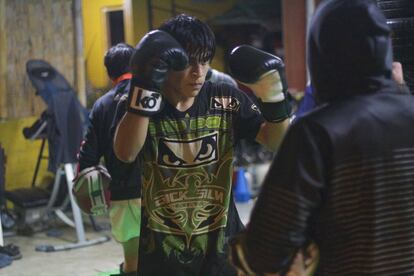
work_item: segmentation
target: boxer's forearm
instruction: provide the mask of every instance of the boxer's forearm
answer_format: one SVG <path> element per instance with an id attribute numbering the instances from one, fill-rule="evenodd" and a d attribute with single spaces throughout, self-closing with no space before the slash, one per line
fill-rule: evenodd
<path id="1" fill-rule="evenodd" d="M 143 147 L 146 138 L 149 120 L 149 117 L 142 116 L 126 112 L 126 113 L 119 123 L 115 134 L 114 141 L 114 151 L 116 156 L 122 161 L 127 162 L 131 162 L 135 160 L 137 155 Z"/>

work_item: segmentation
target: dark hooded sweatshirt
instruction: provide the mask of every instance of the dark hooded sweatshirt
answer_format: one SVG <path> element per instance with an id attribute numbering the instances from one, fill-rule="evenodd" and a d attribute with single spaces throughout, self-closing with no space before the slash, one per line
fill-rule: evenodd
<path id="1" fill-rule="evenodd" d="M 140 197 L 141 183 L 140 175 L 141 175 L 140 163 L 136 162 L 130 164 L 124 163 L 114 157 L 112 144 L 116 127 L 121 117 L 121 113 L 116 117 L 116 108 L 121 96 L 126 94 L 129 90 L 130 85 L 128 80 L 123 80 L 96 101 L 90 113 L 90 123 L 81 146 L 78 157 L 79 171 L 89 167 L 99 165 L 101 157 L 104 157 L 105 165 L 112 178 L 110 186 L 111 194 L 111 200 L 124 200 L 138 198 Z"/>
<path id="2" fill-rule="evenodd" d="M 414 96 L 400 93 L 396 85 L 390 80 L 392 59 L 390 33 L 384 17 L 375 5 L 375 1 L 361 0 L 333 0 L 322 2 L 313 19 L 308 39 L 310 71 L 317 98 L 321 104 L 315 111 L 297 120 L 290 128 L 264 182 L 262 191 L 253 212 L 245 240 L 245 260 L 255 272 L 274 272 L 287 269 L 298 249 L 313 240 L 320 249 L 320 261 L 315 275 L 414 275 Z"/>

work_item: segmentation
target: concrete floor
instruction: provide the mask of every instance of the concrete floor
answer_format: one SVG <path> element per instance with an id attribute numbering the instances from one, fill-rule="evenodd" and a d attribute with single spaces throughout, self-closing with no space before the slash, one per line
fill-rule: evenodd
<path id="1" fill-rule="evenodd" d="M 63 244 L 68 241 L 74 242 L 76 239 L 75 231 L 68 227 L 60 228 L 65 233 L 59 238 L 48 237 L 44 232 L 40 232 L 31 237 L 18 236 L 4 237 L 5 244 L 13 243 L 15 245 L 19 246 L 23 257 L 19 260 L 16 260 L 10 265 L 0 269 L 0 275 L 5 276 L 67 276 L 71 275 L 82 276 L 102 276 L 110 274 L 105 272 L 115 272 L 122 260 L 122 251 L 120 246 L 112 239 L 108 242 L 92 246 L 65 251 L 47 253 L 35 251 L 35 247 L 40 244 Z M 237 205 L 242 221 L 247 224 L 254 201 L 251 200 L 247 203 L 238 203 Z M 85 229 L 87 238 L 92 239 L 99 236 L 106 235 L 110 235 L 109 231 L 96 232 L 89 224 L 85 222 Z M 104 226 L 108 225 L 108 221 L 104 219 L 98 223 Z"/>

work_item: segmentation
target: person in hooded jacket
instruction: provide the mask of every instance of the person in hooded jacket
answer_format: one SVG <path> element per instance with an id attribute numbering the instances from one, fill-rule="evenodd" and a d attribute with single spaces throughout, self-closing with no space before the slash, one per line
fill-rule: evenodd
<path id="1" fill-rule="evenodd" d="M 333 0 L 322 2 L 313 17 L 308 38 L 308 60 L 312 83 L 316 99 L 320 104 L 314 111 L 296 120 L 288 131 L 265 179 L 262 190 L 251 216 L 250 224 L 245 232 L 231 241 L 231 259 L 235 266 L 249 275 L 268 273 L 284 273 L 309 241 L 314 241 L 319 249 L 319 263 L 314 275 L 414 275 L 414 190 L 413 186 L 414 180 L 414 96 L 400 91 L 398 85 L 392 79 L 392 54 L 390 30 L 383 15 L 372 0 Z"/>

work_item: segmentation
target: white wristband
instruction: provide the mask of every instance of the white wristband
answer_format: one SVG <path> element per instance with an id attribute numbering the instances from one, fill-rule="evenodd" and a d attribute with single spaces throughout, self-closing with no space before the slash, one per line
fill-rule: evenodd
<path id="1" fill-rule="evenodd" d="M 129 102 L 128 111 L 136 113 L 144 114 L 148 114 L 148 115 L 156 113 L 161 110 L 162 104 L 162 97 L 160 93 L 143 89 L 138 87 L 134 87 L 129 96 Z"/>

